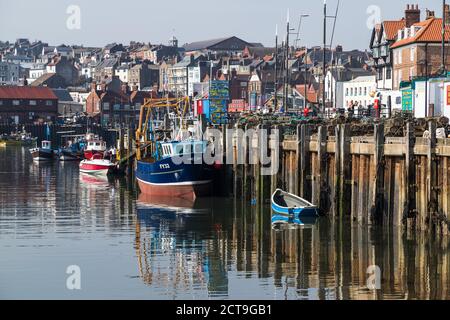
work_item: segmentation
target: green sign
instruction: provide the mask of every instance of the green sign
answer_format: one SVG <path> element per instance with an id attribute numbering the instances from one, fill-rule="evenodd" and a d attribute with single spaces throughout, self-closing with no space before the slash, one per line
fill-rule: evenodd
<path id="1" fill-rule="evenodd" d="M 412 89 L 404 89 L 406 90 L 402 90 L 402 110 L 405 111 L 413 111 L 413 93 Z"/>

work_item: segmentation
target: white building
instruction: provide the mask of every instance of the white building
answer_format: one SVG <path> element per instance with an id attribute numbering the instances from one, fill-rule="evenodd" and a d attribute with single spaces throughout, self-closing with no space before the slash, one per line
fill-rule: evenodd
<path id="1" fill-rule="evenodd" d="M 115 71 L 115 75 L 124 83 L 129 83 L 129 77 L 130 65 L 127 63 L 122 63 Z"/>
<path id="2" fill-rule="evenodd" d="M 29 72 L 29 76 L 27 80 L 29 84 L 30 84 L 40 77 L 46 73 L 46 66 L 43 64 L 35 64 L 30 68 Z"/>
<path id="3" fill-rule="evenodd" d="M 359 106 L 366 107 L 373 104 L 376 97 L 377 89 L 377 83 L 376 76 L 365 76 L 361 77 L 358 77 L 348 82 L 344 83 L 343 88 L 344 92 L 343 103 L 344 107 L 347 109 L 352 102 L 353 104 L 357 103 Z"/>
<path id="4" fill-rule="evenodd" d="M 201 67 L 197 66 L 193 66 L 195 67 L 189 67 L 188 70 L 188 96 L 192 97 L 194 95 L 195 89 L 194 89 L 196 84 L 197 85 L 201 83 L 202 82 L 201 75 Z"/>
<path id="5" fill-rule="evenodd" d="M 344 84 L 360 77 L 370 77 L 374 75 L 370 72 L 362 68 L 345 68 L 341 66 L 338 66 L 327 72 L 325 80 L 325 92 L 326 100 L 327 104 L 332 106 L 336 109 L 346 108 L 346 105 L 344 93 Z"/>

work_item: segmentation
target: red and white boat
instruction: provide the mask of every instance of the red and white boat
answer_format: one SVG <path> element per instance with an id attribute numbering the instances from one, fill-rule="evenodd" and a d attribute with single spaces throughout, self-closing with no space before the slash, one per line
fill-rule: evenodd
<path id="1" fill-rule="evenodd" d="M 90 160 L 83 160 L 80 164 L 80 172 L 89 174 L 102 175 L 107 175 L 111 173 L 115 170 L 116 166 L 117 165 L 113 163 L 109 160 L 100 158 L 99 155 L 94 155 L 94 157 Z"/>
<path id="2" fill-rule="evenodd" d="M 87 145 L 84 154 L 85 159 L 89 160 L 93 159 L 95 155 L 101 155 L 102 158 L 107 148 L 106 144 L 107 143 L 99 138 L 99 137 L 92 134 L 88 134 L 86 138 L 87 141 Z"/>

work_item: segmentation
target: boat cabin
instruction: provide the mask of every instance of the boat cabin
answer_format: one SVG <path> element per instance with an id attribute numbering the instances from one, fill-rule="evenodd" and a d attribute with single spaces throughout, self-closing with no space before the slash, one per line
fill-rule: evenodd
<path id="1" fill-rule="evenodd" d="M 182 142 L 178 142 L 158 143 L 158 153 L 161 158 L 171 158 L 169 157 L 197 154 L 202 154 L 206 151 L 207 141 L 184 141 Z"/>
<path id="2" fill-rule="evenodd" d="M 91 140 L 93 141 L 88 141 L 87 144 L 86 150 L 89 151 L 105 151 L 107 147 L 106 146 L 106 142 L 101 140 Z"/>
<path id="3" fill-rule="evenodd" d="M 42 141 L 42 149 L 51 150 L 51 142 L 49 141 Z"/>

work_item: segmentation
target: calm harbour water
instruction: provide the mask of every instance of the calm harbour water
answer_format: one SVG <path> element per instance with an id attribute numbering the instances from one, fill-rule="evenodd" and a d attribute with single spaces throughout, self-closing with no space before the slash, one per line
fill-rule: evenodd
<path id="1" fill-rule="evenodd" d="M 204 199 L 194 204 L 168 199 L 151 199 L 137 196 L 132 183 L 126 180 L 106 180 L 80 175 L 77 163 L 34 164 L 26 148 L 0 149 L 0 299 L 267 299 L 450 299 L 450 277 L 449 239 L 402 233 L 398 229 L 386 230 L 353 225 L 349 222 L 332 222 L 323 217 L 310 226 L 288 228 L 281 231 L 272 230 L 270 208 L 260 209 L 233 199 Z M 381 290 L 367 290 L 367 267 L 378 264 L 382 273 Z M 67 268 L 73 264 L 81 268 L 81 290 L 67 290 Z M 177 208 L 167 209 L 167 204 Z"/>

